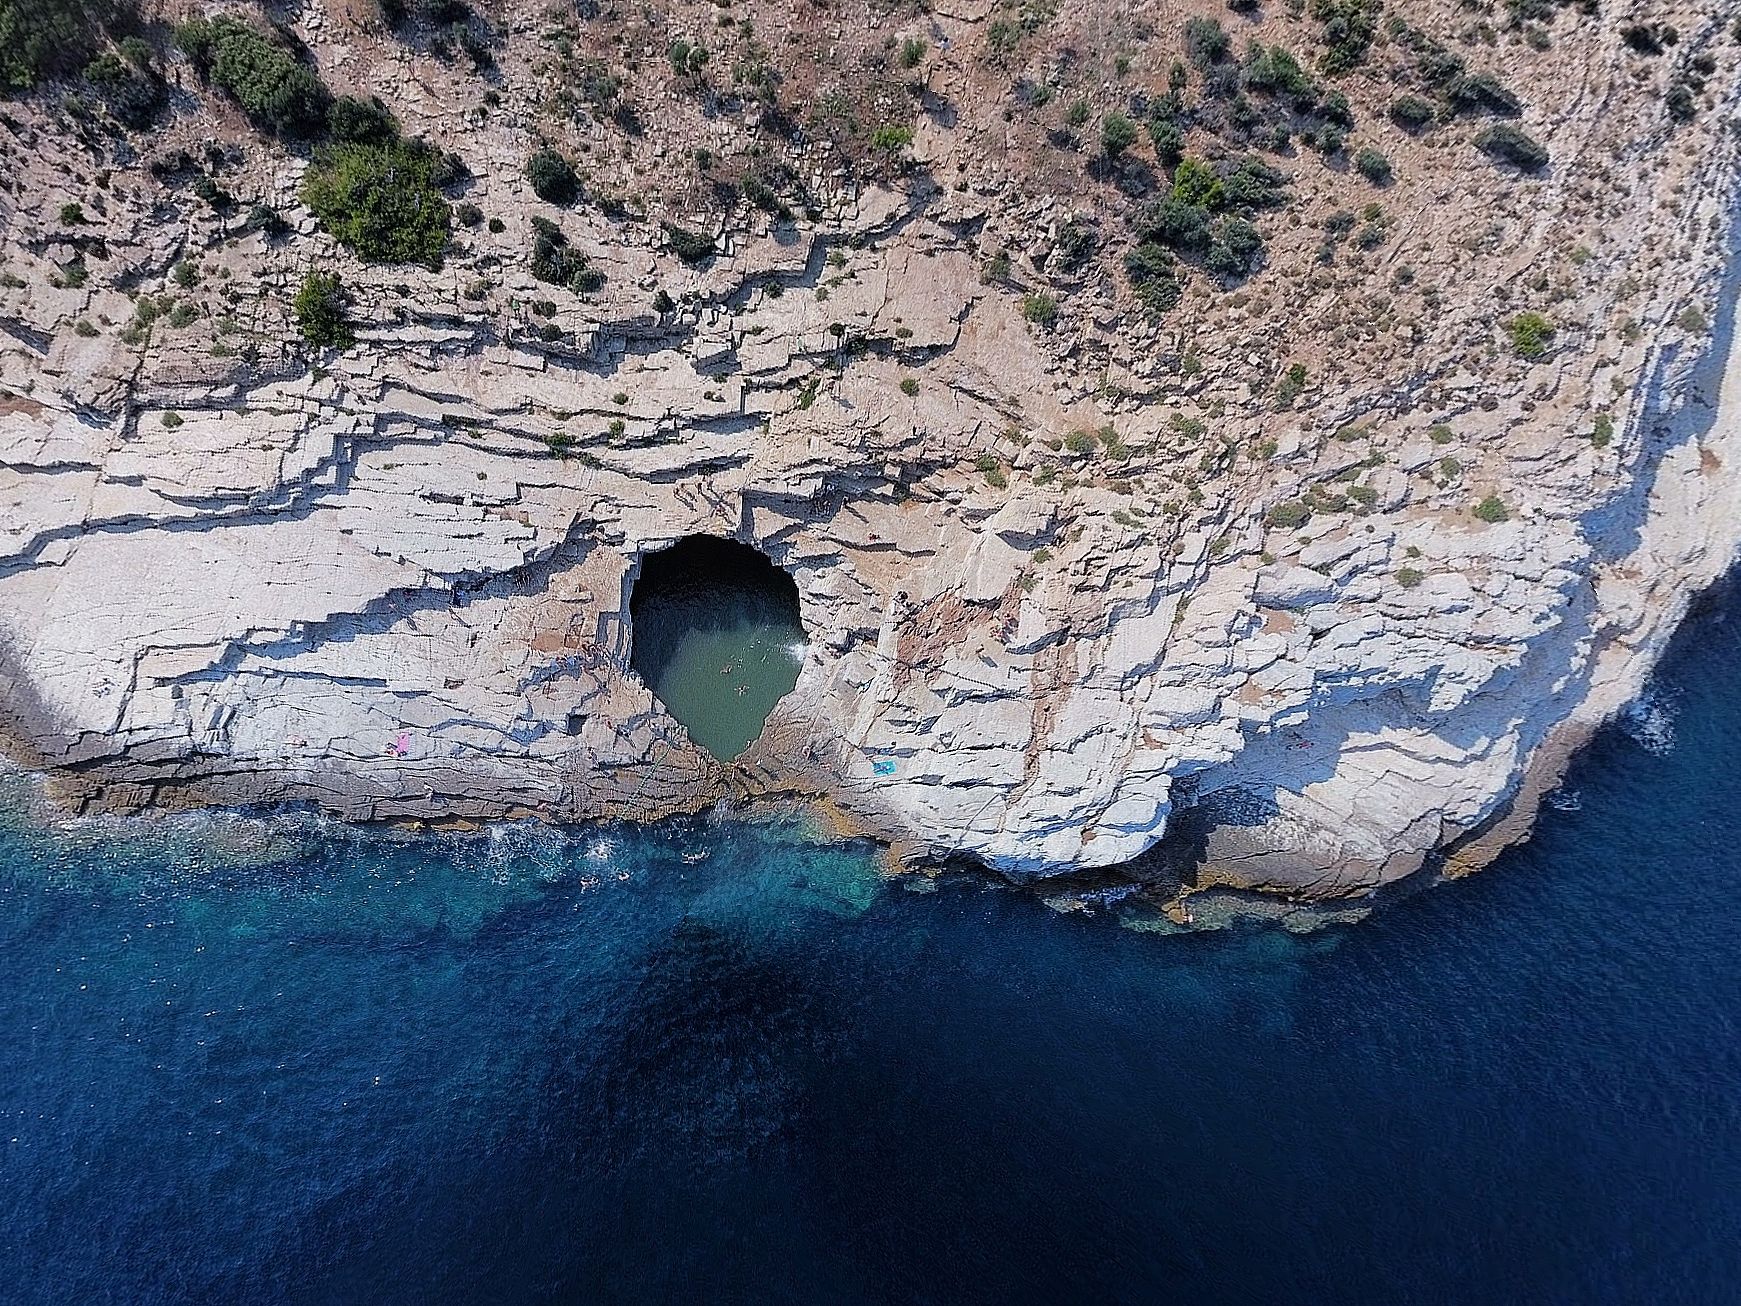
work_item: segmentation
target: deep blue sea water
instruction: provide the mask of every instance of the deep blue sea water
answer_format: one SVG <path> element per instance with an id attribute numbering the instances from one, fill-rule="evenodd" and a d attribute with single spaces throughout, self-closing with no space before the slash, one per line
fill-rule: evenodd
<path id="1" fill-rule="evenodd" d="M 1028 895 L 963 878 L 924 894 L 879 880 L 864 850 L 811 843 L 797 827 L 697 822 L 655 828 L 419 838 L 220 818 L 0 832 L 0 1300 L 22 1303 L 477 1302 L 1737 1302 L 1741 1289 L 1741 622 L 1704 618 L 1683 637 L 1646 710 L 1593 745 L 1532 841 L 1480 876 L 1394 902 L 1365 923 L 1301 937 L 1272 928 L 1172 937 L 1129 929 L 1116 913 L 1058 915 Z"/>

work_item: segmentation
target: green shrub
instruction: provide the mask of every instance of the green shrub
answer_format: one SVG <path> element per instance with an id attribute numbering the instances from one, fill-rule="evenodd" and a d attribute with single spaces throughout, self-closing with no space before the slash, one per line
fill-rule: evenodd
<path id="1" fill-rule="evenodd" d="M 1519 357 L 1532 361 L 1538 360 L 1546 355 L 1549 343 L 1556 332 L 1554 324 L 1539 312 L 1527 311 L 1518 314 L 1505 324 L 1513 351 Z"/>
<path id="2" fill-rule="evenodd" d="M 714 238 L 710 235 L 693 231 L 670 222 L 664 222 L 663 229 L 673 251 L 682 262 L 694 265 L 705 262 L 713 257 L 716 251 Z"/>
<path id="3" fill-rule="evenodd" d="M 1175 307 L 1183 295 L 1177 276 L 1175 261 L 1171 253 L 1155 242 L 1143 242 L 1134 247 L 1125 257 L 1126 275 L 1138 299 L 1152 315 L 1159 316 Z"/>
<path id="4" fill-rule="evenodd" d="M 1136 126 L 1128 116 L 1121 112 L 1113 111 L 1106 114 L 1102 121 L 1102 150 L 1109 159 L 1117 159 L 1136 141 L 1138 133 Z"/>
<path id="5" fill-rule="evenodd" d="M 1296 362 L 1289 367 L 1277 387 L 1276 396 L 1277 406 L 1281 408 L 1290 407 L 1304 390 L 1308 382 L 1308 372 L 1303 364 Z"/>
<path id="6" fill-rule="evenodd" d="M 1304 525 L 1312 515 L 1312 507 L 1304 499 L 1295 499 L 1278 505 L 1270 510 L 1265 519 L 1269 526 L 1282 529 L 1295 530 Z"/>
<path id="7" fill-rule="evenodd" d="M 669 45 L 667 55 L 674 72 L 683 77 L 699 77 L 709 60 L 709 52 L 701 45 L 691 43 L 680 36 Z"/>
<path id="8" fill-rule="evenodd" d="M 1391 181 L 1393 174 L 1391 166 L 1385 155 L 1371 147 L 1364 147 L 1355 154 L 1353 162 L 1355 169 L 1366 179 L 1376 185 L 1385 185 Z"/>
<path id="9" fill-rule="evenodd" d="M 234 99 L 260 127 L 284 134 L 313 134 L 324 128 L 330 94 L 315 73 L 302 65 L 280 43 L 250 25 L 226 16 L 209 19 L 195 17 L 176 29 L 176 39 L 203 75 Z"/>
<path id="10" fill-rule="evenodd" d="M 1412 589 L 1417 587 L 1425 580 L 1425 574 L 1416 568 L 1404 566 L 1395 573 L 1395 579 L 1400 586 L 1405 589 Z"/>
<path id="11" fill-rule="evenodd" d="M 1140 243 L 1150 243 L 1176 250 L 1206 249 L 1210 239 L 1210 215 L 1205 207 L 1171 195 L 1147 206 L 1134 218 L 1133 225 Z"/>
<path id="12" fill-rule="evenodd" d="M 1594 421 L 1590 438 L 1595 448 L 1605 448 L 1612 440 L 1615 429 L 1615 424 L 1611 414 L 1605 411 L 1597 414 Z"/>
<path id="13" fill-rule="evenodd" d="M 387 145 L 345 144 L 320 150 L 302 182 L 301 197 L 323 228 L 367 262 L 420 263 L 438 269 L 449 237 L 451 212 L 434 179 L 442 162 L 427 146 L 396 140 Z"/>
<path id="14" fill-rule="evenodd" d="M 378 99 L 371 101 L 345 96 L 334 100 L 327 110 L 327 128 L 329 136 L 335 143 L 384 144 L 394 141 L 399 135 L 398 125 L 392 115 Z"/>
<path id="15" fill-rule="evenodd" d="M 1504 117 L 1517 117 L 1522 111 L 1522 100 L 1489 72 L 1458 73 L 1445 83 L 1443 91 L 1453 113 L 1475 112 L 1492 114 Z"/>
<path id="16" fill-rule="evenodd" d="M 1282 172 L 1254 156 L 1246 154 L 1222 178 L 1222 199 L 1228 207 L 1256 209 L 1278 207 L 1285 204 L 1288 198 L 1285 188 L 1288 179 Z"/>
<path id="17" fill-rule="evenodd" d="M 909 376 L 902 379 L 899 386 L 902 392 L 909 397 L 914 397 L 919 393 L 920 385 L 917 379 Z"/>
<path id="18" fill-rule="evenodd" d="M 555 224 L 541 217 L 533 217 L 534 240 L 529 266 L 534 276 L 548 283 L 564 286 L 576 294 L 589 294 L 600 288 L 604 281 L 603 275 L 590 267 L 588 258 L 569 246 L 566 236 Z"/>
<path id="19" fill-rule="evenodd" d="M 143 57 L 136 61 L 124 58 L 112 51 L 101 53 L 85 67 L 84 74 L 112 114 L 121 122 L 137 129 L 149 126 L 167 104 L 168 92 L 162 78 L 150 61 L 150 49 L 135 38 L 128 38 L 128 42 L 142 47 Z"/>
<path id="20" fill-rule="evenodd" d="M 1186 142 L 1184 132 L 1172 116 L 1151 116 L 1147 121 L 1147 128 L 1157 160 L 1165 169 L 1175 168 L 1183 156 Z"/>
<path id="21" fill-rule="evenodd" d="M 1323 38 L 1327 48 L 1320 60 L 1320 67 L 1329 75 L 1338 75 L 1348 71 L 1362 62 L 1374 39 L 1381 0 L 1312 0 L 1310 10 L 1312 17 L 1323 24 Z"/>
<path id="22" fill-rule="evenodd" d="M 1095 453 L 1099 447 L 1099 442 L 1095 433 L 1087 430 L 1078 430 L 1069 434 L 1064 441 L 1065 447 L 1072 453 L 1083 456 Z"/>
<path id="23" fill-rule="evenodd" d="M 184 424 L 184 420 L 179 413 L 173 410 L 165 410 L 160 417 L 161 423 L 165 428 L 172 430 L 178 428 Z"/>
<path id="24" fill-rule="evenodd" d="M 132 14 L 132 6 L 115 0 L 0 0 L 0 92 L 27 90 L 55 76 L 75 70 L 85 63 L 96 46 L 101 26 Z"/>
<path id="25" fill-rule="evenodd" d="M 1480 520 L 1487 523 L 1500 523 L 1508 520 L 1509 514 L 1503 502 L 1495 495 L 1489 494 L 1478 503 L 1473 510 L 1475 516 Z"/>
<path id="26" fill-rule="evenodd" d="M 1043 292 L 1035 292 L 1025 296 L 1022 303 L 1022 312 L 1025 319 L 1031 323 L 1049 328 L 1055 321 L 1059 310 L 1056 298 Z"/>
<path id="27" fill-rule="evenodd" d="M 885 153 L 894 154 L 910 146 L 914 138 L 913 130 L 908 126 L 896 124 L 883 124 L 873 130 L 870 140 L 872 148 Z"/>
<path id="28" fill-rule="evenodd" d="M 249 212 L 245 225 L 247 231 L 262 233 L 269 237 L 281 236 L 289 232 L 289 225 L 275 209 L 263 203 L 254 205 Z"/>
<path id="29" fill-rule="evenodd" d="M 81 204 L 72 202 L 62 205 L 58 214 L 60 225 L 65 226 L 83 225 L 87 222 Z"/>
<path id="30" fill-rule="evenodd" d="M 293 311 L 298 328 L 305 339 L 314 346 L 346 348 L 354 343 L 354 334 L 346 314 L 347 296 L 339 275 L 311 271 L 304 279 L 293 301 Z"/>
<path id="31" fill-rule="evenodd" d="M 1194 17 L 1187 20 L 1184 27 L 1184 47 L 1188 60 L 1201 70 L 1206 70 L 1225 59 L 1231 50 L 1231 40 L 1219 21 L 1211 18 Z"/>
<path id="32" fill-rule="evenodd" d="M 529 157 L 525 166 L 525 173 L 536 195 L 547 202 L 565 206 L 573 203 L 580 193 L 579 179 L 570 161 L 555 150 L 546 147 L 540 149 Z"/>
<path id="33" fill-rule="evenodd" d="M 1494 159 L 1511 164 L 1528 173 L 1538 172 L 1548 164 L 1550 155 L 1547 148 L 1521 130 L 1507 123 L 1498 123 L 1485 129 L 1474 139 L 1476 147 Z"/>
<path id="34" fill-rule="evenodd" d="M 1252 41 L 1240 79 L 1247 88 L 1264 94 L 1293 96 L 1302 101 L 1316 99 L 1317 83 L 1292 53 L 1280 45 L 1268 46 Z"/>
<path id="35" fill-rule="evenodd" d="M 1393 102 L 1388 115 L 1400 127 L 1409 132 L 1419 131 L 1430 123 L 1436 115 L 1434 105 L 1429 101 L 1415 95 L 1404 95 Z"/>
<path id="36" fill-rule="evenodd" d="M 1264 247 L 1260 232 L 1249 222 L 1234 215 L 1218 220 L 1213 228 L 1210 243 L 1204 257 L 1204 267 L 1219 276 L 1236 279 L 1247 275 L 1254 270 L 1262 259 Z"/>

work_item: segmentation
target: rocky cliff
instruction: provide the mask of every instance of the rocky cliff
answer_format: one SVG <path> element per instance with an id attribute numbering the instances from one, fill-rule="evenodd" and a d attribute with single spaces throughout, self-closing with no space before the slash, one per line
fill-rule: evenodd
<path id="1" fill-rule="evenodd" d="M 9 750 L 80 807 L 308 801 L 355 819 L 646 816 L 765 796 L 814 796 L 917 859 L 968 855 L 1018 879 L 1106 867 L 1179 885 L 1349 896 L 1434 866 L 1474 866 L 1486 844 L 1515 835 L 1567 747 L 1635 694 L 1689 599 L 1734 557 L 1741 378 L 1731 360 L 1741 38 L 1721 3 L 1684 4 L 1643 24 L 1551 5 L 1514 5 L 1485 19 L 1445 3 L 1290 10 L 1208 8 L 1183 32 L 1171 5 L 828 9 L 461 10 L 459 22 L 308 2 L 267 33 L 336 95 L 377 95 L 399 130 L 457 158 L 452 236 L 425 264 L 364 257 L 308 189 L 332 147 L 261 127 L 245 96 L 147 22 L 140 64 L 164 92 L 149 129 L 119 121 L 96 73 L 15 96 L 0 126 L 11 181 L 0 202 L 0 704 Z M 727 767 L 696 748 L 629 668 L 629 588 L 646 553 L 698 532 L 749 541 L 795 577 L 812 643 L 798 683 L 745 758 Z M 311 345 L 294 327 L 310 271 L 342 278 L 340 343 Z M 534 195 L 536 150 L 581 162 L 563 207 Z M 1340 10 L 1373 20 L 1351 64 Z M 578 253 L 585 276 L 550 276 L 551 248 Z M 614 79 L 601 104 L 588 51 Z M 1497 158 L 1496 125 L 1527 144 Z"/>

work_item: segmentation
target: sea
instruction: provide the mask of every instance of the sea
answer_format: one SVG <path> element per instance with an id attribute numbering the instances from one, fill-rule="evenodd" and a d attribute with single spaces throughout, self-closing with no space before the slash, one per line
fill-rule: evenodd
<path id="1" fill-rule="evenodd" d="M 1074 911 L 976 874 L 888 878 L 872 848 L 830 841 L 799 816 L 716 816 L 640 828 L 507 826 L 467 835 L 355 829 L 292 813 L 65 822 L 44 818 L 18 776 L 0 801 L 0 1300 L 18 1305 L 175 1303 L 1716 1303 L 1741 1298 L 1741 621 L 1734 586 L 1681 633 L 1642 704 L 1599 734 L 1544 810 L 1533 837 L 1477 876 L 1397 896 L 1360 923 L 1167 932 L 1134 900 Z"/>

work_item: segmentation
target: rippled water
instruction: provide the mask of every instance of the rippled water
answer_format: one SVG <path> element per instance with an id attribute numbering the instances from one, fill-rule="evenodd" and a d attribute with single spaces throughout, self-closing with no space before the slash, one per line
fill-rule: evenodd
<path id="1" fill-rule="evenodd" d="M 1160 937 L 1115 913 L 1058 915 L 1027 895 L 962 878 L 924 894 L 880 879 L 866 851 L 813 841 L 801 826 L 699 822 L 565 834 L 518 828 L 478 837 L 415 837 L 223 818 L 0 831 L 0 1297 L 20 1303 L 566 1301 L 1733 1302 L 1741 1276 L 1741 841 L 1741 629 L 1707 620 L 1683 643 L 1653 701 L 1664 716 L 1639 741 L 1612 729 L 1579 765 L 1533 841 L 1481 876 L 1394 903 L 1366 924 L 1300 937 L 1272 930 Z"/>

